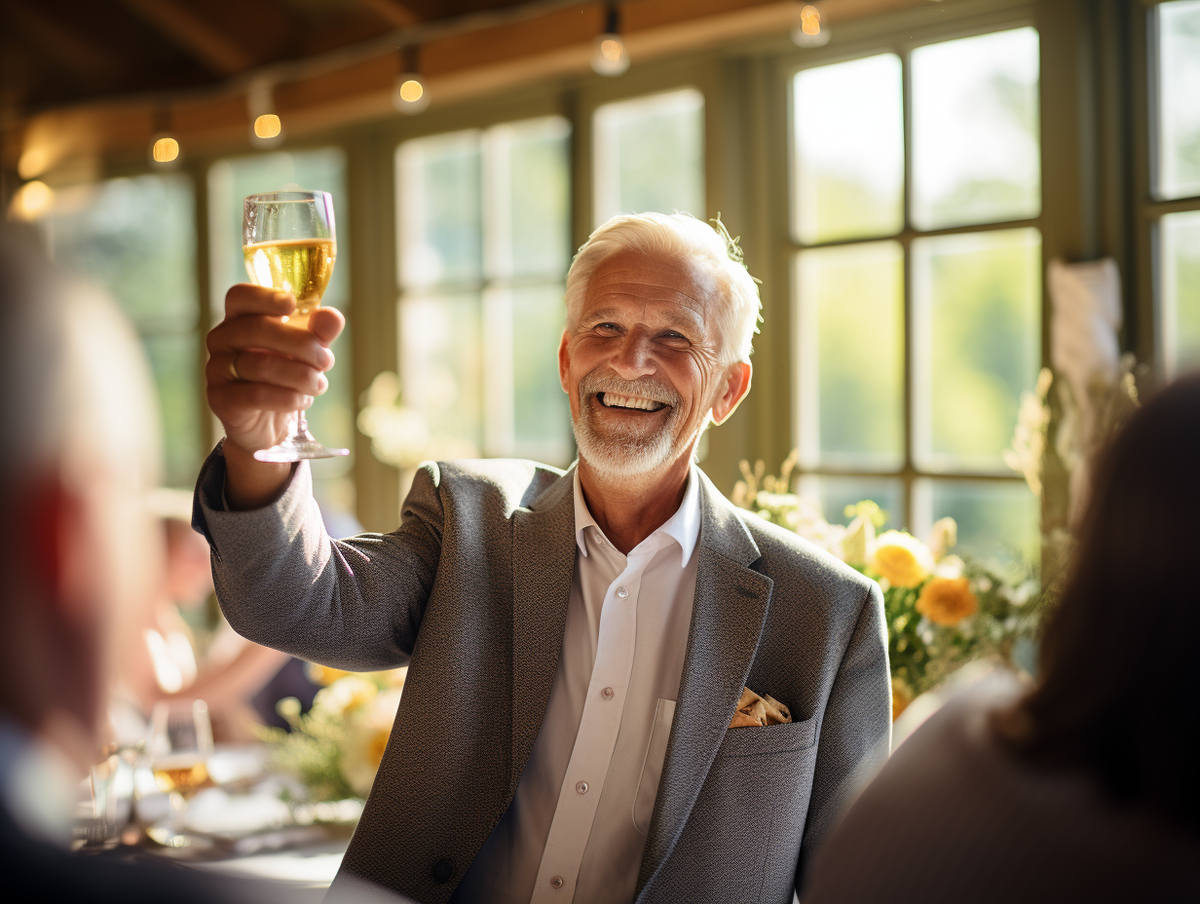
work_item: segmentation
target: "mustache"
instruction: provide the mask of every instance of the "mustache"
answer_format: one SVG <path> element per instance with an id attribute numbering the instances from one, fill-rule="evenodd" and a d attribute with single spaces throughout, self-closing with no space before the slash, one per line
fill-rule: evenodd
<path id="1" fill-rule="evenodd" d="M 627 381 L 611 375 L 589 374 L 580 379 L 579 390 L 581 396 L 588 396 L 606 392 L 641 397 L 677 408 L 681 401 L 679 395 L 668 387 L 655 381 L 646 379 L 634 381 Z"/>

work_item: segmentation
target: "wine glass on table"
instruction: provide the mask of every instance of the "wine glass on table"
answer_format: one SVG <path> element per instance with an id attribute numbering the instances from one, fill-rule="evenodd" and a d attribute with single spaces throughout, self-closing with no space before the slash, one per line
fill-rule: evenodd
<path id="1" fill-rule="evenodd" d="M 336 258 L 336 237 L 332 195 L 319 191 L 282 191 L 248 196 L 243 203 L 243 250 L 247 272 L 252 283 L 289 292 L 296 296 L 296 311 L 285 320 L 306 329 L 311 313 L 318 308 L 331 276 Z M 349 450 L 328 448 L 316 440 L 309 431 L 304 410 L 299 410 L 290 419 L 289 436 L 277 445 L 253 453 L 257 460 L 267 462 L 291 462 L 348 455 Z"/>
<path id="2" fill-rule="evenodd" d="M 171 806 L 168 824 L 147 830 L 151 838 L 164 846 L 179 848 L 190 846 L 191 841 L 182 828 L 182 816 L 188 801 L 197 791 L 209 784 L 208 761 L 213 749 L 212 729 L 207 706 L 203 700 L 186 701 L 161 701 L 153 708 L 148 748 L 151 769 L 159 788 L 169 796 Z"/>

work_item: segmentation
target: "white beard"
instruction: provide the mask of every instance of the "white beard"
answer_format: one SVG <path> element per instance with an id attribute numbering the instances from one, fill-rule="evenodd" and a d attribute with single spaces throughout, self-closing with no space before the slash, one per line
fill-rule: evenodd
<path id="1" fill-rule="evenodd" d="M 646 475 L 675 460 L 685 450 L 688 438 L 675 439 L 675 428 L 681 415 L 679 396 L 667 387 L 648 381 L 629 381 L 589 374 L 582 379 L 579 386 L 580 414 L 572 426 L 580 457 L 601 476 L 608 478 L 626 478 Z M 610 392 L 647 398 L 671 406 L 663 427 L 648 435 L 636 427 L 625 428 L 612 426 L 598 427 L 590 400 L 598 392 Z"/>

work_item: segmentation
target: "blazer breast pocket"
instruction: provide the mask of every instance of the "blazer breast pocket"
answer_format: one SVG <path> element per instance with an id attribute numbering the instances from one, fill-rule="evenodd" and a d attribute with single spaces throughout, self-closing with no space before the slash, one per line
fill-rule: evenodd
<path id="1" fill-rule="evenodd" d="M 652 729 L 643 762 L 643 766 L 637 792 L 634 800 L 633 815 L 634 825 L 641 834 L 647 835 L 663 767 L 676 704 L 674 700 L 659 698 L 657 702 Z"/>
<path id="2" fill-rule="evenodd" d="M 727 730 L 719 753 L 725 757 L 736 757 L 762 755 L 805 749 L 813 746 L 816 739 L 816 719 L 810 719 L 805 721 L 758 727 L 731 728 Z"/>

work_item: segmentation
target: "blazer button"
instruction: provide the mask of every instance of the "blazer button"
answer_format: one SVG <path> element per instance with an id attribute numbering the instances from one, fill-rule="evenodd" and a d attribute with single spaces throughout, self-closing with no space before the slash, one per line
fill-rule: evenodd
<path id="1" fill-rule="evenodd" d="M 444 858 L 436 862 L 432 869 L 432 875 L 435 881 L 440 884 L 445 883 L 451 879 L 454 873 L 454 861 L 448 858 Z"/>

